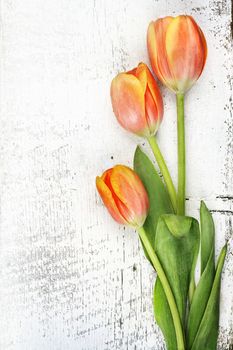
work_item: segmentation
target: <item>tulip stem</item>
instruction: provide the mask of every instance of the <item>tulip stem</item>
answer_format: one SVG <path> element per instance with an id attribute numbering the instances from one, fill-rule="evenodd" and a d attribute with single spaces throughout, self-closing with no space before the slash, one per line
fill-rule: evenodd
<path id="1" fill-rule="evenodd" d="M 148 141 L 150 145 L 157 162 L 164 179 L 170 198 L 174 210 L 176 213 L 177 205 L 177 197 L 175 188 L 170 174 L 165 161 L 158 145 L 156 138 L 153 135 L 152 137 L 148 137 Z"/>
<path id="2" fill-rule="evenodd" d="M 161 264 L 149 240 L 143 227 L 142 227 L 138 229 L 139 235 L 144 246 L 156 271 L 162 285 L 169 305 L 173 320 L 176 335 L 177 343 L 177 349 L 181 350 L 185 350 L 184 340 L 182 327 L 180 318 L 175 299 L 168 280 Z"/>
<path id="3" fill-rule="evenodd" d="M 177 204 L 177 214 L 180 215 L 185 215 L 185 185 L 186 181 L 185 176 L 186 178 L 185 159 L 185 134 L 184 111 L 184 94 L 179 93 L 178 92 L 176 96 L 177 108 L 177 126 L 178 148 L 178 181 Z"/>

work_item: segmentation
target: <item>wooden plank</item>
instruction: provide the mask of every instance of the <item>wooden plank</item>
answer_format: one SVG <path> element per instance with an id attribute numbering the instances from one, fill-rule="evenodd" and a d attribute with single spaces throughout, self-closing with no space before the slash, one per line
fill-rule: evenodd
<path id="1" fill-rule="evenodd" d="M 202 28 L 208 40 L 209 55 L 205 71 L 196 85 L 187 95 L 186 104 L 188 166 L 187 203 L 189 213 L 198 217 L 199 199 L 204 199 L 213 212 L 217 228 L 217 254 L 226 237 L 231 240 L 223 275 L 221 298 L 221 322 L 219 350 L 228 350 L 233 341 L 232 325 L 233 319 L 232 256 L 233 166 L 232 71 L 231 0 L 190 1 L 165 0 L 108 0 L 49 0 L 1 0 L 0 110 L 1 120 L 0 162 L 1 192 L 0 268 L 1 274 L 0 301 L 0 348 L 4 350 L 75 350 L 160 350 L 165 349 L 161 333 L 154 323 L 151 300 L 153 283 L 155 276 L 144 256 L 135 233 L 114 223 L 106 212 L 95 190 L 95 176 L 116 163 L 132 164 L 133 153 L 137 143 L 144 142 L 124 132 L 116 122 L 112 112 L 109 94 L 109 85 L 114 75 L 120 71 L 132 68 L 140 61 L 148 62 L 145 39 L 148 23 L 153 19 L 167 15 L 192 14 Z M 157 137 L 173 174 L 176 179 L 175 101 L 173 96 L 162 87 L 165 104 L 165 118 Z"/>

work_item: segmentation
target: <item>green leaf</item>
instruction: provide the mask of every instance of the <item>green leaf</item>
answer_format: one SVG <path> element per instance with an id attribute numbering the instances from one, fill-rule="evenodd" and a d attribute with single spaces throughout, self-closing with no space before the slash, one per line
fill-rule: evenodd
<path id="1" fill-rule="evenodd" d="M 149 213 L 144 226 L 148 238 L 152 246 L 154 247 L 155 236 L 158 220 L 161 214 L 169 213 L 173 213 L 173 211 L 169 196 L 165 187 L 161 179 L 149 158 L 147 156 L 138 146 L 135 151 L 134 160 L 134 169 L 141 179 L 147 191 L 149 197 L 150 207 Z M 145 253 L 148 258 L 146 251 Z"/>
<path id="2" fill-rule="evenodd" d="M 201 274 L 203 273 L 208 263 L 211 264 L 214 269 L 215 269 L 214 255 L 215 253 L 214 249 L 215 247 L 215 229 L 213 219 L 211 214 L 203 201 L 201 201 L 200 213 L 201 229 Z M 211 260 L 209 262 L 209 260 L 213 250 L 213 256 Z"/>
<path id="3" fill-rule="evenodd" d="M 206 308 L 200 324 L 199 328 L 192 346 L 192 347 L 188 349 L 194 350 L 198 350 L 202 349 L 209 350 L 215 350 L 217 345 L 218 330 L 219 324 L 219 298 L 220 294 L 221 274 L 224 263 L 227 250 L 227 244 L 222 249 L 218 260 L 216 272 L 212 288 Z"/>
<path id="4" fill-rule="evenodd" d="M 166 296 L 159 278 L 157 277 L 155 284 L 154 291 L 154 311 L 155 319 L 157 323 L 161 329 L 163 333 L 166 343 L 167 350 L 177 350 L 177 347 L 175 330 L 171 313 L 167 300 Z"/>
<path id="5" fill-rule="evenodd" d="M 160 215 L 165 214 L 173 213 L 173 210 L 168 193 L 165 186 L 157 172 L 153 164 L 144 152 L 137 146 L 134 157 L 134 169 L 141 179 L 148 193 L 150 204 L 150 208 L 148 216 L 144 226 L 145 231 L 150 242 L 153 248 L 155 243 L 155 237 L 157 225 Z M 171 322 L 171 327 L 164 327 L 169 344 L 171 350 L 176 349 L 172 347 L 176 341 L 175 332 L 169 306 L 161 284 L 159 278 L 157 278 L 154 295 L 158 295 L 158 299 L 156 298 L 156 314 L 157 316 L 156 321 L 160 326 L 165 320 L 165 324 Z M 145 248 L 144 250 L 145 254 L 149 260 L 149 258 Z M 167 312 L 164 312 L 164 303 L 166 306 Z"/>
<path id="6" fill-rule="evenodd" d="M 184 330 L 185 319 L 186 315 L 187 297 L 192 276 L 196 263 L 199 247 L 199 226 L 197 221 L 190 217 L 171 215 L 162 215 L 158 222 L 155 241 L 155 251 L 163 267 L 174 295 L 182 324 Z M 160 281 L 157 277 L 154 292 L 154 308 L 155 318 L 163 333 L 165 338 L 168 350 L 177 350 L 174 326 L 169 306 Z"/>
<path id="7" fill-rule="evenodd" d="M 202 274 L 199 282 L 193 296 L 192 302 L 190 308 L 187 327 L 187 338 L 188 348 L 191 349 L 205 311 L 206 307 L 211 291 L 215 275 L 214 247 L 215 245 L 215 233 L 213 220 L 211 214 L 204 203 L 205 202 L 201 202 L 200 214 L 201 228 L 201 272 Z"/>

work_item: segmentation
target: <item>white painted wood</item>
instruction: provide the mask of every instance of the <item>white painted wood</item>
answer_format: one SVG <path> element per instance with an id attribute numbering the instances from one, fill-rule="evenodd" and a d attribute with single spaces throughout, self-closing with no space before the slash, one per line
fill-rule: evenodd
<path id="1" fill-rule="evenodd" d="M 148 62 L 145 39 L 148 22 L 158 17 L 184 13 L 193 15 L 205 32 L 208 41 L 209 53 L 206 69 L 200 80 L 186 97 L 188 169 L 188 211 L 197 218 L 200 199 L 204 199 L 213 211 L 217 229 L 217 254 L 226 237 L 232 237 L 233 185 L 233 152 L 232 85 L 232 43 L 230 34 L 231 6 L 230 0 L 189 1 L 167 0 L 108 0 L 1 0 L 1 46 L 0 157 L 1 204 L 0 239 L 0 350 L 7 350 L 127 350 L 164 350 L 162 335 L 154 323 L 151 299 L 155 275 L 143 255 L 135 233 L 114 223 L 106 212 L 95 190 L 95 176 L 117 162 L 131 165 L 135 146 L 143 141 L 124 132 L 116 122 L 112 112 L 109 96 L 109 85 L 114 75 L 120 71 L 134 67 L 141 60 Z M 219 350 L 228 350 L 233 341 L 233 277 L 232 240 L 223 273 L 221 300 L 221 326 Z M 165 103 L 165 119 L 157 137 L 174 177 L 176 177 L 175 97 L 163 88 Z"/>

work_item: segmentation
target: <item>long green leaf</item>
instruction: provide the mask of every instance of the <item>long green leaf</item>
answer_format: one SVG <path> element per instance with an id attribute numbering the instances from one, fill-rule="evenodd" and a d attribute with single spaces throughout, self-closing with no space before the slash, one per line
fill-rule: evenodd
<path id="1" fill-rule="evenodd" d="M 148 193 L 150 204 L 150 210 L 146 221 L 144 227 L 151 244 L 154 248 L 156 230 L 159 217 L 163 214 L 173 213 L 173 210 L 168 193 L 164 185 L 153 164 L 143 151 L 137 146 L 134 157 L 134 169 L 140 177 Z M 155 315 L 157 315 L 156 320 L 160 326 L 165 322 L 165 325 L 170 323 L 171 327 L 161 327 L 166 332 L 165 337 L 169 343 L 169 349 L 173 350 L 177 349 L 172 347 L 176 342 L 176 337 L 169 306 L 161 284 L 159 278 L 157 278 L 154 295 L 158 296 L 155 303 L 156 309 Z M 164 312 L 164 303 L 168 312 Z M 147 251 L 144 249 L 146 255 L 148 259 Z"/>
<path id="2" fill-rule="evenodd" d="M 199 328 L 192 346 L 192 347 L 188 349 L 194 350 L 198 350 L 202 349 L 209 350 L 215 350 L 217 345 L 218 330 L 219 324 L 219 298 L 220 294 L 221 274 L 224 263 L 227 250 L 227 244 L 222 249 L 218 260 L 216 272 L 212 289 L 209 298 L 205 311 L 200 324 Z"/>
<path id="3" fill-rule="evenodd" d="M 158 220 L 161 214 L 169 213 L 173 213 L 173 211 L 169 196 L 165 187 L 153 164 L 144 152 L 138 146 L 135 151 L 134 160 L 134 169 L 141 179 L 147 191 L 149 197 L 150 207 L 149 213 L 144 226 L 148 238 L 152 246 L 154 247 L 155 237 Z M 145 253 L 148 258 L 146 251 L 145 252 Z"/>
<path id="4" fill-rule="evenodd" d="M 184 328 L 187 302 L 187 297 L 192 276 L 193 266 L 195 266 L 199 248 L 199 226 L 197 221 L 193 218 L 173 215 L 162 215 L 158 222 L 155 241 L 155 251 L 162 265 L 168 279 L 174 295 L 181 320 Z M 157 278 L 154 291 L 154 309 L 156 321 L 162 330 L 165 338 L 168 350 L 177 350 L 173 322 L 169 307 L 163 290 L 160 282 Z"/>
<path id="5" fill-rule="evenodd" d="M 200 211 L 201 231 L 201 273 L 203 273 L 208 263 L 212 265 L 212 268 L 216 269 L 215 268 L 215 263 L 214 259 L 215 251 L 215 229 L 213 219 L 211 214 L 203 201 L 201 201 Z M 212 252 L 213 249 L 213 256 L 211 260 L 210 261 L 210 256 Z"/>
<path id="6" fill-rule="evenodd" d="M 159 278 L 157 277 L 155 284 L 154 291 L 154 311 L 155 319 L 157 323 L 161 329 L 163 333 L 166 343 L 167 350 L 177 350 L 177 347 L 175 330 L 171 313 L 162 285 Z"/>
<path id="7" fill-rule="evenodd" d="M 210 295 L 215 274 L 214 248 L 215 242 L 215 236 L 213 219 L 211 214 L 204 203 L 205 202 L 201 202 L 200 214 L 201 228 L 201 268 L 202 274 L 200 280 L 194 293 L 189 313 L 187 329 L 187 338 L 188 348 L 191 349 L 203 316 L 205 311 L 208 300 Z"/>

